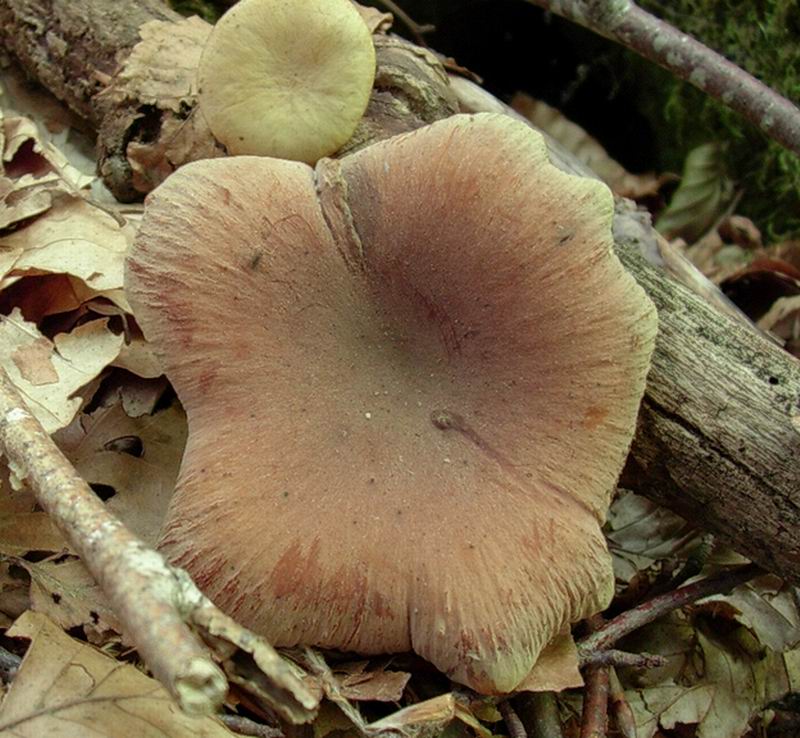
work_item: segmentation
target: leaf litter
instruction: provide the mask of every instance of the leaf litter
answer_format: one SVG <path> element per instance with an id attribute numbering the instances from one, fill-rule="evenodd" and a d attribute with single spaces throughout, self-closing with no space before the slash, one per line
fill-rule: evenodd
<path id="1" fill-rule="evenodd" d="M 159 363 L 137 329 L 123 291 L 122 262 L 139 220 L 136 207 L 124 215 L 100 195 L 81 146 L 69 141 L 69 123 L 52 121 L 60 109 L 49 100 L 27 101 L 29 116 L 11 107 L 24 97 L 17 82 L 17 95 L 0 97 L 7 111 L 0 121 L 0 363 L 71 462 L 127 526 L 153 543 L 175 481 L 186 436 L 186 418 L 161 375 Z M 181 714 L 158 684 L 140 670 L 101 591 L 13 472 L 0 488 L 0 628 L 7 631 L 2 642 L 25 654 L 18 675 L 6 689 L 0 709 L 0 734 L 84 736 L 88 727 L 109 735 L 220 736 L 232 734 L 216 719 L 190 719 Z M 620 644 L 628 651 L 663 655 L 666 665 L 649 669 L 621 668 L 619 674 L 641 738 L 673 735 L 723 738 L 744 735 L 772 703 L 800 689 L 800 619 L 797 592 L 774 577 L 762 577 L 725 595 L 708 598 L 641 629 Z M 343 660 L 335 655 L 285 653 L 326 700 L 313 726 L 314 738 L 337 735 L 488 736 L 507 732 L 492 699 L 472 696 L 411 656 Z M 712 145 L 689 155 L 681 183 L 659 218 L 659 226 L 710 279 L 723 286 L 742 281 L 755 266 L 781 284 L 756 320 L 796 352 L 800 342 L 800 246 L 788 243 L 765 247 L 752 224 L 729 212 L 733 189 L 716 163 L 718 148 Z M 620 603 L 640 598 L 677 576 L 705 546 L 703 533 L 672 513 L 622 489 L 611 509 L 605 532 L 613 555 Z M 591 137 L 551 109 L 519 96 L 515 107 L 545 124 L 621 193 L 640 198 L 656 197 L 675 175 L 632 175 L 613 161 Z M 571 635 L 567 633 L 527 687 L 557 691 L 568 731 L 575 727 L 580 708 L 578 657 Z M 181 71 L 141 80 L 141 84 L 174 85 L 177 99 L 188 94 Z M 233 691 L 227 706 L 271 721 Z M 169 160 L 170 151 L 136 151 L 145 174 L 153 157 Z M 710 572 L 726 562 L 723 548 L 702 562 Z M 226 631 L 217 635 L 236 644 L 243 635 Z M 150 39 L 155 49 L 164 42 L 153 28 Z"/>

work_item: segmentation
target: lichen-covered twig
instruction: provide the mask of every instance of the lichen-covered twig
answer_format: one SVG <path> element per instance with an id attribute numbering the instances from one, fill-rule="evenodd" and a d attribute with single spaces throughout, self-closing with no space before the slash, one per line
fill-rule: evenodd
<path id="1" fill-rule="evenodd" d="M 665 22 L 645 11 L 629 0 L 528 0 L 531 2 L 623 45 L 662 67 L 733 109 L 787 149 L 800 156 L 800 110 L 788 100 L 716 52 Z"/>
<path id="2" fill-rule="evenodd" d="M 605 665 L 615 667 L 623 667 L 644 669 L 657 668 L 666 664 L 666 658 L 657 654 L 643 653 L 632 653 L 615 649 L 606 649 L 608 650 L 590 651 L 582 655 L 581 665 Z"/>
<path id="3" fill-rule="evenodd" d="M 207 622 L 225 618 L 196 587 L 182 570 L 168 566 L 162 557 L 129 532 L 106 508 L 68 461 L 29 411 L 5 372 L 0 369 L 0 447 L 13 474 L 32 488 L 38 502 L 62 531 L 103 590 L 123 626 L 126 635 L 134 643 L 150 669 L 188 714 L 212 714 L 221 704 L 227 691 L 226 676 L 213 659 L 209 650 L 187 624 L 200 616 Z M 278 654 L 252 634 L 259 647 L 259 667 L 267 662 L 266 678 L 274 680 L 278 701 L 271 706 L 289 719 L 299 722 L 312 716 L 317 703 Z"/>
<path id="4" fill-rule="evenodd" d="M 596 658 L 596 652 L 606 650 L 623 637 L 666 614 L 674 610 L 708 596 L 726 592 L 762 573 L 761 569 L 755 565 L 750 564 L 725 571 L 667 593 L 658 596 L 613 618 L 577 643 L 581 663 L 592 663 Z"/>

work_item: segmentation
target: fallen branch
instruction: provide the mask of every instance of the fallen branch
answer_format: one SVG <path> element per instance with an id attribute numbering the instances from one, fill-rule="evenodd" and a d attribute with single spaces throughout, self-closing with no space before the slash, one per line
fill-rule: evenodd
<path id="1" fill-rule="evenodd" d="M 578 652 L 581 663 L 592 663 L 596 658 L 595 654 L 609 648 L 622 638 L 674 610 L 715 594 L 725 593 L 763 573 L 756 565 L 750 564 L 717 574 L 656 597 L 609 620 L 578 642 Z"/>
<path id="2" fill-rule="evenodd" d="M 751 75 L 700 42 L 640 8 L 629 0 L 527 0 L 532 3 L 585 27 L 630 49 L 667 70 L 738 113 L 784 147 L 800 156 L 800 109 Z"/>
<path id="3" fill-rule="evenodd" d="M 232 650 L 239 650 L 249 638 L 249 653 L 267 681 L 255 696 L 292 722 L 303 722 L 312 718 L 317 703 L 288 665 L 273 649 L 256 636 L 245 634 L 198 590 L 184 571 L 167 565 L 161 556 L 135 537 L 113 516 L 74 469 L 28 409 L 5 373 L 0 369 L 0 445 L 14 476 L 25 481 L 40 505 L 55 522 L 103 590 L 126 633 L 156 677 L 189 715 L 211 714 L 219 708 L 227 692 L 227 677 L 215 662 L 208 647 L 188 625 L 193 623 L 215 651 L 219 660 L 230 663 Z"/>

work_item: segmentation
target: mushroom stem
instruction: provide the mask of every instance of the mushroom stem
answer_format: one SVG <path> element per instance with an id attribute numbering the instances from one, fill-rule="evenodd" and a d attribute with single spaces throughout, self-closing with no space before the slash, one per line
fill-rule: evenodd
<path id="1" fill-rule="evenodd" d="M 14 475 L 25 480 L 36 496 L 37 501 L 59 527 L 105 593 L 126 634 L 135 644 L 148 666 L 187 714 L 198 715 L 212 714 L 220 707 L 227 691 L 227 680 L 207 649 L 186 623 L 198 613 L 208 620 L 210 610 L 215 608 L 195 586 L 184 571 L 167 565 L 160 554 L 153 551 L 126 529 L 106 508 L 61 452 L 40 424 L 27 409 L 17 390 L 4 371 L 0 370 L 0 446 Z M 291 689 L 298 704 L 272 705 L 279 713 L 310 716 L 314 701 L 296 677 L 278 673 L 281 687 Z M 275 659 L 288 669 L 276 652 Z"/>
<path id="2" fill-rule="evenodd" d="M 656 597 L 637 606 L 608 621 L 601 627 L 577 643 L 581 664 L 591 663 L 592 654 L 609 648 L 620 639 L 669 612 L 708 596 L 727 592 L 761 574 L 762 570 L 753 563 L 723 572 Z"/>

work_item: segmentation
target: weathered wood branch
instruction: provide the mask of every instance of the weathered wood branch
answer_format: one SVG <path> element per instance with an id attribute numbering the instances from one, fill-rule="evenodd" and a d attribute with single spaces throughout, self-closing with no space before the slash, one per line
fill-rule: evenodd
<path id="1" fill-rule="evenodd" d="M 614 225 L 619 256 L 652 298 L 659 311 L 660 332 L 637 430 L 623 484 L 679 512 L 699 526 L 711 530 L 765 568 L 800 584 L 800 363 L 743 324 L 724 314 L 674 279 L 658 262 L 659 244 L 646 216 L 621 200 Z M 190 91 L 180 101 L 154 98 L 154 88 L 135 76 L 130 43 L 141 20 L 156 4 L 153 0 L 95 0 L 80 4 L 62 0 L 0 0 L 0 37 L 28 70 L 100 130 L 101 163 L 113 190 L 123 198 L 142 193 L 204 147 L 215 146 L 207 130 L 192 128 L 191 135 L 208 139 L 189 141 L 174 158 L 158 158 L 160 137 L 175 135 L 175 121 L 190 121 L 194 102 Z M 380 49 L 385 49 L 369 113 L 350 146 L 356 147 L 450 114 L 455 107 L 442 72 L 428 53 L 402 42 L 375 36 Z M 96 37 L 121 39 L 122 49 L 115 55 L 120 67 L 93 96 L 62 82 L 54 83 L 47 64 L 62 65 L 64 38 L 54 18 L 78 4 L 99 8 L 106 4 L 119 10 L 115 16 L 100 12 L 80 15 L 86 24 L 81 43 L 86 57 L 70 74 L 89 78 L 110 59 L 108 44 L 86 42 Z M 182 38 L 181 59 L 200 57 L 198 48 L 190 48 L 204 32 L 198 21 L 191 33 L 176 30 L 170 35 Z M 159 58 L 159 44 L 147 48 L 150 67 L 169 68 L 174 60 Z M 554 161 L 568 170 L 583 171 L 583 167 L 563 152 L 553 153 Z M 163 7 L 149 16 L 174 29 L 187 22 L 165 19 Z M 162 167 L 156 174 L 145 166 L 150 161 Z M 94 47 L 102 49 L 99 59 L 91 59 Z M 191 68 L 180 71 L 191 82 Z M 30 27 L 40 29 L 35 38 L 27 31 Z M 163 53 L 167 56 L 176 52 L 164 45 Z M 140 122 L 128 125 L 132 114 Z"/>

